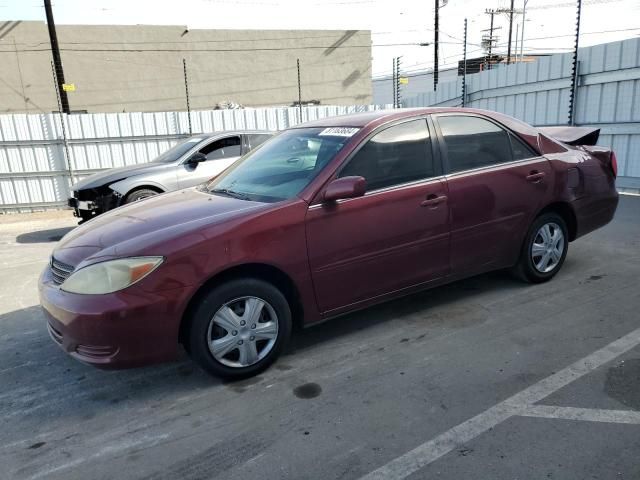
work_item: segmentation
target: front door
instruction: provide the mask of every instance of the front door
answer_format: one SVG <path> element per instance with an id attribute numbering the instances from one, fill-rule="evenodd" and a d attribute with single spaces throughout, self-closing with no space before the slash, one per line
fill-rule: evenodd
<path id="1" fill-rule="evenodd" d="M 178 173 L 178 180 L 179 188 L 185 188 L 197 185 L 206 181 L 214 177 L 219 174 L 238 159 L 241 154 L 241 139 L 239 135 L 235 135 L 215 140 L 201 147 L 198 151 L 206 156 L 207 160 L 196 164 L 183 163 L 179 168 Z"/>
<path id="2" fill-rule="evenodd" d="M 451 272 L 462 276 L 491 269 L 509 266 L 516 261 L 524 235 L 537 212 L 549 195 L 549 184 L 551 168 L 547 160 L 540 156 L 514 134 L 489 119 L 477 115 L 435 114 L 434 119 L 439 131 L 449 191 L 449 206 L 451 218 Z"/>
<path id="3" fill-rule="evenodd" d="M 309 259 L 317 300 L 322 311 L 327 313 L 414 285 L 420 284 L 446 275 L 449 269 L 449 243 L 447 195 L 446 183 L 440 176 L 441 170 L 434 156 L 425 118 L 393 125 L 372 136 L 340 169 L 337 176 L 363 176 L 367 182 L 367 193 L 362 197 L 342 200 L 328 204 L 318 204 L 310 206 L 306 220 L 307 238 Z"/>

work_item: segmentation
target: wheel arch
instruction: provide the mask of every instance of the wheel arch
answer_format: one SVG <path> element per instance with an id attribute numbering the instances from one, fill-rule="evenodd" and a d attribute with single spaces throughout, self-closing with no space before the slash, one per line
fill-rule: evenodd
<path id="1" fill-rule="evenodd" d="M 558 201 L 550 204 L 541 209 L 536 216 L 536 218 L 543 214 L 553 212 L 561 216 L 566 223 L 569 235 L 569 241 L 575 240 L 577 235 L 577 217 L 571 205 L 567 202 Z"/>
<path id="2" fill-rule="evenodd" d="M 303 325 L 304 312 L 298 289 L 291 277 L 281 269 L 272 265 L 264 263 L 247 263 L 233 266 L 215 274 L 200 286 L 190 299 L 182 315 L 178 335 L 179 342 L 185 344 L 191 324 L 193 311 L 205 294 L 218 285 L 230 280 L 240 278 L 256 278 L 271 283 L 283 293 L 291 309 L 294 327 L 299 327 Z"/>
<path id="3" fill-rule="evenodd" d="M 142 185 L 137 185 L 129 189 L 123 196 L 123 198 L 125 198 L 131 194 L 137 191 L 144 189 L 152 190 L 160 194 L 161 193 L 165 193 L 164 189 L 154 184 L 140 184 Z"/>

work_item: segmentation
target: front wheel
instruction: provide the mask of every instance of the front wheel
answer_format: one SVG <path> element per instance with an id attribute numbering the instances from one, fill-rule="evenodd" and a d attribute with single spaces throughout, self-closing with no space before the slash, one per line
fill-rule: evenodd
<path id="1" fill-rule="evenodd" d="M 154 190 L 144 188 L 142 189 L 136 190 L 128 194 L 125 198 L 124 203 L 127 204 L 153 196 L 157 195 L 159 193 Z"/>
<path id="2" fill-rule="evenodd" d="M 568 249 L 568 233 L 565 221 L 560 215 L 551 212 L 539 216 L 532 224 L 525 239 L 518 262 L 514 268 L 514 273 L 523 280 L 532 283 L 541 283 L 549 280 L 557 274 L 565 260 Z"/>
<path id="3" fill-rule="evenodd" d="M 258 279 L 248 278 L 241 278 L 224 283 L 211 290 L 201 301 L 194 312 L 188 339 L 191 356 L 203 369 L 215 375 L 230 379 L 240 379 L 255 375 L 264 370 L 276 360 L 289 340 L 292 324 L 290 307 L 284 295 L 272 284 Z"/>

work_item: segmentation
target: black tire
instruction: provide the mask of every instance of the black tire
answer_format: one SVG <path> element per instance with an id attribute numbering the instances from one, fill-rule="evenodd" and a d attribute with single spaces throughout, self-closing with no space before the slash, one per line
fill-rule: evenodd
<path id="1" fill-rule="evenodd" d="M 524 240 L 519 259 L 517 264 L 513 267 L 512 272 L 516 277 L 526 282 L 533 283 L 542 283 L 548 281 L 556 275 L 561 268 L 567 255 L 568 247 L 568 231 L 565 220 L 557 213 L 549 212 L 538 216 L 531 225 Z M 535 266 L 534 258 L 542 258 L 537 256 L 533 257 L 532 248 L 536 239 L 543 240 L 539 234 L 540 229 L 547 224 L 559 226 L 562 236 L 563 249 L 558 262 L 548 271 L 542 271 Z M 551 227 L 553 231 L 556 227 Z"/>
<path id="2" fill-rule="evenodd" d="M 270 366 L 279 356 L 289 341 L 292 327 L 291 309 L 284 295 L 273 285 L 265 281 L 253 278 L 238 278 L 224 283 L 214 288 L 204 296 L 194 310 L 190 319 L 190 326 L 186 340 L 188 345 L 187 349 L 193 360 L 197 363 L 206 371 L 216 376 L 232 380 L 238 380 L 256 375 Z M 255 297 L 265 302 L 272 308 L 277 318 L 278 331 L 275 341 L 263 358 L 248 366 L 228 366 L 216 359 L 209 348 L 209 340 L 212 333 L 209 328 L 215 314 L 226 304 L 242 297 Z M 240 354 L 232 349 L 228 355 Z M 240 338 L 241 331 L 236 338 Z"/>
<path id="3" fill-rule="evenodd" d="M 128 194 L 125 198 L 124 204 L 128 204 L 139 200 L 153 196 L 158 195 L 159 192 L 151 189 L 142 188 L 134 191 Z"/>

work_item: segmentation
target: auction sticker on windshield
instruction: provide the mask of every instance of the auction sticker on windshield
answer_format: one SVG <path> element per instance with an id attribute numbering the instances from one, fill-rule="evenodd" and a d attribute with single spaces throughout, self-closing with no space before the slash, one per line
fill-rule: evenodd
<path id="1" fill-rule="evenodd" d="M 335 136 L 350 137 L 354 135 L 360 129 L 349 127 L 332 127 L 330 128 L 326 128 L 317 135 L 322 136 Z"/>

